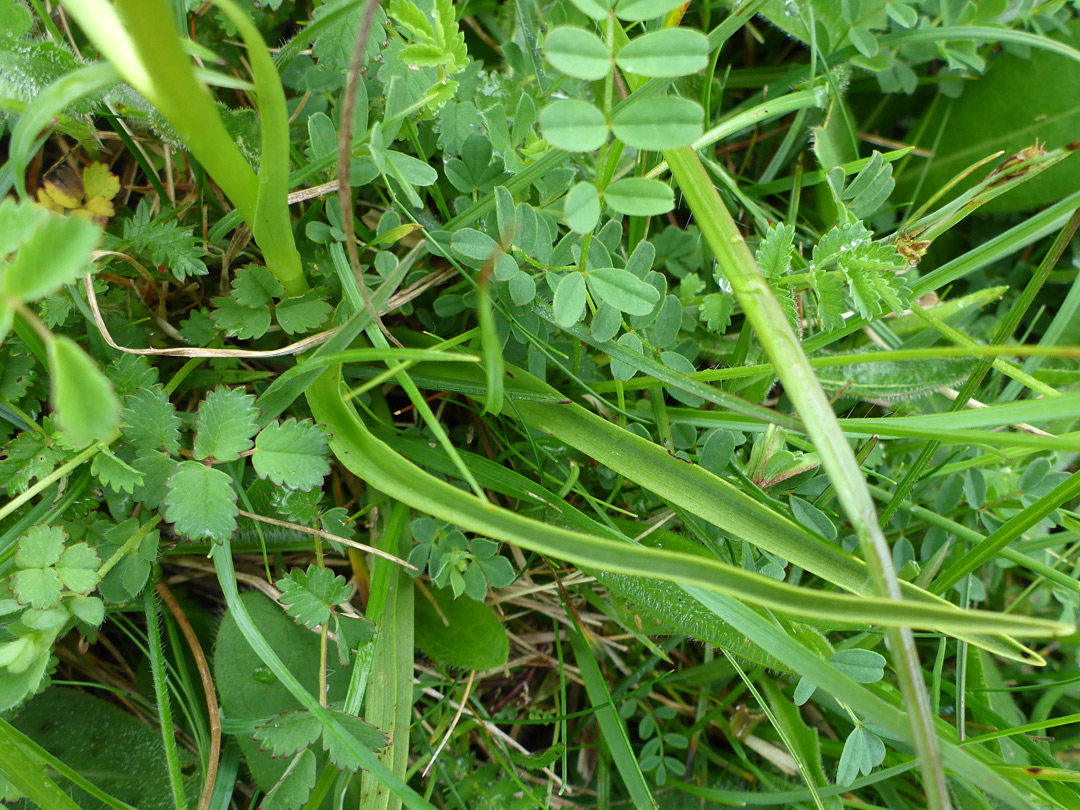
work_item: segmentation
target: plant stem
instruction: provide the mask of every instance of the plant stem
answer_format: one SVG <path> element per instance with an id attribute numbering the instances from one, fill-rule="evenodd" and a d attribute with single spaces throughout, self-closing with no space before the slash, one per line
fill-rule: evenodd
<path id="1" fill-rule="evenodd" d="M 731 216 L 706 173 L 696 153 L 689 146 L 663 153 L 668 165 L 747 318 L 772 361 L 821 458 L 822 463 L 857 534 L 877 595 L 902 600 L 899 583 L 893 568 L 890 549 L 878 524 L 874 506 L 854 455 L 842 431 L 828 399 L 815 376 L 798 340 Z M 927 796 L 928 807 L 937 810 L 949 807 L 949 800 L 930 709 L 930 703 L 912 633 L 908 628 L 896 628 L 886 631 L 902 693 L 909 708 L 908 713 Z"/>

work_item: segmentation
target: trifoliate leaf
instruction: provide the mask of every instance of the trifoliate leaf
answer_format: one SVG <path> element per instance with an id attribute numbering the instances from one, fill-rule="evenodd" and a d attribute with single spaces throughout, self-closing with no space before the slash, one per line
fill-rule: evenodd
<path id="1" fill-rule="evenodd" d="M 312 565 L 305 571 L 294 569 L 276 583 L 282 594 L 280 601 L 292 618 L 309 629 L 326 623 L 330 617 L 333 606 L 346 602 L 350 595 L 350 589 L 344 577 L 335 575 L 333 571 Z"/>
<path id="2" fill-rule="evenodd" d="M 96 455 L 91 467 L 91 473 L 96 476 L 103 485 L 107 486 L 115 492 L 123 492 L 132 493 L 135 487 L 143 484 L 143 476 L 140 471 L 107 451 L 102 451 Z"/>
<path id="3" fill-rule="evenodd" d="M 257 436 L 252 460 L 256 473 L 262 478 L 267 478 L 277 485 L 295 489 L 310 490 L 320 484 L 331 468 L 327 459 L 328 446 L 325 433 L 308 420 L 298 422 L 291 418 L 282 423 L 274 422 L 266 426 Z"/>
<path id="4" fill-rule="evenodd" d="M 304 333 L 322 325 L 327 319 L 332 311 L 330 304 L 324 299 L 320 290 L 312 290 L 302 296 L 282 299 L 276 306 L 276 315 L 278 323 L 285 332 L 291 335 Z"/>
<path id="5" fill-rule="evenodd" d="M 56 565 L 56 570 L 62 583 L 70 590 L 84 595 L 94 589 L 100 579 L 97 570 L 101 563 L 96 551 L 83 541 L 69 547 L 64 551 Z"/>
<path id="6" fill-rule="evenodd" d="M 589 290 L 597 298 L 620 311 L 639 316 L 646 315 L 653 311 L 660 297 L 659 291 L 652 285 L 639 279 L 627 270 L 611 267 L 598 267 L 587 272 L 586 279 Z"/>
<path id="7" fill-rule="evenodd" d="M 120 424 L 120 405 L 111 385 L 91 358 L 70 339 L 64 336 L 55 336 L 48 344 L 48 351 L 52 392 L 51 400 L 60 420 L 60 424 L 72 445 L 82 448 L 94 441 L 110 440 Z"/>
<path id="8" fill-rule="evenodd" d="M 850 785 L 860 772 L 865 775 L 869 775 L 877 765 L 883 761 L 885 754 L 884 744 L 878 736 L 859 724 L 847 737 L 838 766 L 836 780 L 839 785 Z"/>
<path id="9" fill-rule="evenodd" d="M 257 308 L 269 306 L 274 299 L 284 295 L 284 288 L 268 269 L 258 265 L 251 264 L 237 270 L 232 286 L 232 298 L 240 305 L 244 307 Z"/>
<path id="10" fill-rule="evenodd" d="M 124 400 L 124 426 L 122 430 L 123 438 L 130 443 L 138 450 L 154 450 L 163 449 L 172 456 L 179 451 L 180 433 L 180 420 L 163 387 L 156 385 L 151 388 L 143 388 L 136 391 Z"/>
<path id="11" fill-rule="evenodd" d="M 356 742 L 373 752 L 378 752 L 386 746 L 387 738 L 379 729 L 359 718 L 337 709 L 331 709 L 332 716 Z M 360 768 L 360 760 L 346 743 L 327 730 L 323 734 L 323 746 L 330 758 L 338 768 L 345 771 L 354 772 Z"/>
<path id="12" fill-rule="evenodd" d="M 195 459 L 202 460 L 211 457 L 216 461 L 231 461 L 239 458 L 239 454 L 252 448 L 253 443 L 251 437 L 259 430 L 256 421 L 258 412 L 254 405 L 255 397 L 244 393 L 241 389 L 219 387 L 209 394 L 200 405 L 195 421 L 195 435 L 193 453 Z"/>
<path id="13" fill-rule="evenodd" d="M 260 743 L 260 747 L 275 757 L 290 755 L 309 747 L 317 740 L 322 730 L 322 723 L 307 708 L 284 713 L 266 723 L 255 727 L 254 739 Z"/>
<path id="14" fill-rule="evenodd" d="M 193 539 L 225 540 L 235 531 L 237 510 L 236 497 L 229 474 L 196 461 L 184 461 L 179 464 L 167 484 L 167 493 L 164 500 L 166 520 L 173 523 L 179 533 Z"/>

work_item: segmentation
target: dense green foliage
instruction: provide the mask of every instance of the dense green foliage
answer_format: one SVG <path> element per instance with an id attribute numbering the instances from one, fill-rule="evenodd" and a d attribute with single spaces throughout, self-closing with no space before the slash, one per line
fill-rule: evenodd
<path id="1" fill-rule="evenodd" d="M 1078 806 L 1080 542 L 1080 364 L 1080 140 L 1080 3 L 1063 0 L 389 0 L 0 0 L 0 439 L 0 801 L 51 808 L 375 808 L 706 807 L 1072 808 Z"/>

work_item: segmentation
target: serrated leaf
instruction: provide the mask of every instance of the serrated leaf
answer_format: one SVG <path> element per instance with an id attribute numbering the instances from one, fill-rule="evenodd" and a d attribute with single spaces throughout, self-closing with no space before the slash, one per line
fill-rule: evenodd
<path id="1" fill-rule="evenodd" d="M 96 551 L 83 541 L 69 547 L 64 551 L 56 565 L 56 571 L 63 585 L 70 590 L 84 595 L 94 589 L 100 579 L 97 570 L 101 563 Z"/>
<path id="2" fill-rule="evenodd" d="M 120 424 L 120 404 L 111 385 L 91 358 L 68 337 L 56 336 L 47 344 L 49 360 L 52 402 L 68 440 L 76 447 L 83 447 L 94 441 L 106 441 L 112 438 Z"/>
<path id="3" fill-rule="evenodd" d="M 344 729 L 363 746 L 376 753 L 387 746 L 387 738 L 379 729 L 360 718 L 338 709 L 330 709 L 332 716 Z M 332 761 L 339 769 L 350 772 L 359 770 L 360 762 L 350 748 L 337 738 L 324 732 L 323 737 L 323 746 Z"/>
<path id="4" fill-rule="evenodd" d="M 260 810 L 294 810 L 304 805 L 307 801 L 316 782 L 316 758 L 310 749 L 297 754 L 280 781 L 276 782 L 260 804 Z"/>
<path id="5" fill-rule="evenodd" d="M 179 451 L 180 433 L 180 420 L 163 387 L 155 384 L 152 388 L 140 388 L 124 400 L 124 426 L 122 430 L 123 438 L 130 443 L 138 450 L 154 450 L 163 449 L 171 455 L 175 455 Z"/>
<path id="6" fill-rule="evenodd" d="M 327 320 L 332 311 L 332 307 L 324 298 L 321 290 L 313 290 L 301 296 L 282 299 L 276 306 L 276 317 L 279 324 L 284 331 L 290 335 L 301 334 L 320 326 Z"/>
<path id="7" fill-rule="evenodd" d="M 275 757 L 290 755 L 309 747 L 318 739 L 322 731 L 322 723 L 306 708 L 284 713 L 269 721 L 256 727 L 253 736 L 263 750 Z"/>
<path id="8" fill-rule="evenodd" d="M 276 484 L 294 489 L 309 490 L 320 485 L 324 477 L 330 472 L 326 434 L 308 420 L 298 422 L 291 418 L 282 423 L 274 422 L 266 426 L 257 436 L 252 460 L 256 473 L 262 478 L 267 478 Z"/>
<path id="9" fill-rule="evenodd" d="M 147 196 L 140 201 L 134 214 L 124 221 L 124 240 L 130 242 L 136 252 L 147 253 L 154 264 L 167 267 L 180 282 L 191 275 L 206 275 L 209 271 L 201 258 L 206 252 L 200 240 L 193 235 L 193 229 L 180 226 L 172 217 L 173 213 L 163 213 L 156 218 L 151 215 L 151 202 Z"/>
<path id="10" fill-rule="evenodd" d="M 271 324 L 271 316 L 269 308 L 253 308 L 242 306 L 231 297 L 218 297 L 213 299 L 215 308 L 210 315 L 214 326 L 223 331 L 227 336 L 247 340 L 262 337 L 268 330 Z"/>
<path id="11" fill-rule="evenodd" d="M 236 271 L 236 275 L 232 284 L 232 296 L 240 306 L 256 308 L 269 306 L 274 299 L 284 295 L 284 288 L 268 269 L 260 265 L 250 264 Z"/>
<path id="12" fill-rule="evenodd" d="M 571 152 L 588 152 L 600 148 L 607 140 L 608 126 L 603 113 L 593 105 L 578 99 L 560 99 L 549 104 L 541 110 L 539 121 L 544 137 L 552 146 Z"/>
<path id="13" fill-rule="evenodd" d="M 28 354 L 6 354 L 0 361 L 0 398 L 10 403 L 15 403 L 24 396 L 36 376 L 34 369 L 36 361 L 34 357 Z"/>
<path id="14" fill-rule="evenodd" d="M 52 216 L 42 222 L 19 249 L 14 259 L 7 267 L 3 275 L 3 289 L 5 294 L 24 301 L 33 301 L 56 290 L 63 285 L 72 283 L 91 270 L 91 255 L 101 236 L 101 228 L 91 221 L 80 217 Z"/>
<path id="15" fill-rule="evenodd" d="M 650 98 L 628 106 L 614 116 L 612 123 L 612 131 L 617 138 L 627 145 L 642 150 L 660 151 L 689 145 L 702 135 L 704 110 L 697 102 L 670 96 Z M 603 142 L 589 149 L 597 148 Z M 590 151 L 583 149 L 576 151 Z"/>
<path id="16" fill-rule="evenodd" d="M 109 487 L 115 492 L 123 492 L 132 493 L 136 487 L 143 483 L 143 476 L 140 471 L 107 451 L 102 451 L 96 455 L 91 467 L 91 473 L 98 478 L 101 483 Z"/>
<path id="17" fill-rule="evenodd" d="M 815 292 L 816 298 L 816 316 L 821 322 L 824 329 L 828 330 L 842 328 L 845 322 L 843 314 L 845 310 L 843 285 L 839 274 L 815 270 L 811 274 L 811 285 Z"/>
<path id="18" fill-rule="evenodd" d="M 191 539 L 225 540 L 235 531 L 237 510 L 236 497 L 229 474 L 196 461 L 185 461 L 178 464 L 167 484 L 167 493 L 164 500 L 166 520 L 174 524 L 179 533 Z"/>
<path id="19" fill-rule="evenodd" d="M 778 224 L 770 227 L 755 254 L 756 260 L 764 275 L 768 278 L 777 278 L 786 274 L 790 271 L 790 263 L 793 250 L 793 242 L 795 230 L 793 225 Z"/>
<path id="20" fill-rule="evenodd" d="M 406 29 L 414 39 L 418 39 L 424 42 L 432 42 L 434 38 L 434 33 L 427 17 L 411 0 L 392 0 L 387 9 L 387 14 L 397 23 Z"/>
<path id="21" fill-rule="evenodd" d="M 108 379 L 113 383 L 116 392 L 120 397 L 125 397 L 133 393 L 140 388 L 150 388 L 158 382 L 158 371 L 150 365 L 146 357 L 128 354 L 124 353 L 105 366 L 105 373 Z"/>
<path id="22" fill-rule="evenodd" d="M 586 275 L 589 288 L 593 295 L 615 308 L 630 315 L 645 315 L 651 312 L 660 298 L 659 292 L 653 285 L 641 280 L 626 270 L 611 267 L 591 269 Z"/>
<path id="23" fill-rule="evenodd" d="M 558 26 L 549 31 L 544 43 L 545 56 L 556 69 L 569 76 L 589 81 L 604 79 L 612 69 L 611 57 L 606 46 L 596 35 L 577 26 Z"/>
<path id="24" fill-rule="evenodd" d="M 880 243 L 864 243 L 840 259 L 839 266 L 851 285 L 852 298 L 863 317 L 876 317 L 884 312 L 883 304 L 898 313 L 902 312 L 910 301 L 910 293 L 897 271 L 905 267 L 906 263 L 893 246 Z"/>
<path id="25" fill-rule="evenodd" d="M 703 298 L 699 315 L 705 320 L 708 330 L 718 334 L 724 334 L 730 323 L 733 307 L 733 297 L 726 293 L 710 293 Z"/>
<path id="26" fill-rule="evenodd" d="M 848 206 L 857 219 L 862 220 L 872 215 L 885 203 L 895 187 L 895 182 L 892 176 L 892 164 L 884 162 L 882 155 L 875 150 L 872 154 L 870 162 L 863 168 L 852 182 L 843 191 L 841 198 Z"/>
<path id="27" fill-rule="evenodd" d="M 132 496 L 134 500 L 152 509 L 158 507 L 163 503 L 167 490 L 167 482 L 175 470 L 176 462 L 165 454 L 158 451 L 140 451 L 130 465 L 142 475 L 142 483 L 136 486 Z"/>
<path id="28" fill-rule="evenodd" d="M 654 216 L 666 213 L 674 208 L 674 194 L 670 186 L 662 181 L 646 178 L 626 178 L 613 183 L 604 191 L 604 199 L 608 206 L 617 212 L 631 216 Z"/>
<path id="29" fill-rule="evenodd" d="M 241 389 L 219 387 L 207 395 L 199 407 L 195 422 L 195 432 L 193 455 L 197 461 L 212 458 L 216 461 L 233 461 L 253 446 L 252 438 L 258 430 L 257 422 L 258 410 L 254 407 L 255 397 L 244 393 Z"/>
<path id="30" fill-rule="evenodd" d="M 350 589 L 344 577 L 338 576 L 331 570 L 312 565 L 305 571 L 294 569 L 275 583 L 282 593 L 280 601 L 290 616 L 299 623 L 311 629 L 324 624 L 329 620 L 333 606 L 346 602 L 350 595 Z"/>
<path id="31" fill-rule="evenodd" d="M 842 225 L 832 228 L 822 236 L 814 247 L 812 255 L 812 269 L 823 270 L 842 256 L 869 242 L 872 235 L 861 222 Z"/>
<path id="32" fill-rule="evenodd" d="M 14 557 L 14 561 L 17 567 L 26 569 L 33 568 L 45 568 L 55 565 L 59 560 L 62 553 L 67 536 L 66 532 L 59 527 L 43 526 L 33 526 L 18 541 L 18 547 Z"/>
<path id="33" fill-rule="evenodd" d="M 51 568 L 32 568 L 16 572 L 12 578 L 15 595 L 21 603 L 27 604 L 36 609 L 45 609 L 53 607 L 60 603 L 61 585 L 59 577 L 55 569 Z"/>
<path id="34" fill-rule="evenodd" d="M 627 73 L 652 78 L 674 78 L 695 73 L 708 67 L 709 42 L 703 33 L 686 28 L 667 28 L 641 35 L 632 40 L 616 54 L 616 64 Z"/>

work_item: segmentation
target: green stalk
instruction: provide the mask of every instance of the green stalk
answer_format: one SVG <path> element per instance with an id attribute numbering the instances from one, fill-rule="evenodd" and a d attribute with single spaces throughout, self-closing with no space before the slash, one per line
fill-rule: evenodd
<path id="1" fill-rule="evenodd" d="M 191 153 L 210 174 L 252 229 L 253 236 L 263 251 L 268 267 L 286 288 L 287 295 L 298 295 L 308 289 L 288 224 L 287 195 L 288 173 L 287 119 L 283 90 L 264 44 L 250 20 L 227 0 L 217 2 L 244 36 L 256 80 L 263 131 L 261 171 L 258 178 L 229 135 L 207 88 L 198 80 L 166 0 L 115 0 L 114 5 L 102 0 L 65 0 L 65 6 L 91 41 L 130 84 L 164 115 Z"/>
<path id="2" fill-rule="evenodd" d="M 673 175 L 727 278 L 735 296 L 772 361 L 821 458 L 824 467 L 836 489 L 836 493 L 857 534 L 876 593 L 881 597 L 902 600 L 901 590 L 892 562 L 890 549 L 878 525 L 874 505 L 854 455 L 842 431 L 828 399 L 815 376 L 799 342 L 724 203 L 718 195 L 695 152 L 689 146 L 663 153 Z M 930 809 L 937 810 L 949 807 L 947 788 L 934 730 L 930 702 L 911 630 L 894 628 L 886 631 L 900 686 L 909 710 L 908 714 Z"/>
<path id="3" fill-rule="evenodd" d="M 144 590 L 144 608 L 147 625 L 148 650 L 164 749 L 174 803 L 177 810 L 186 810 L 187 803 L 172 716 L 165 670 L 165 658 L 161 640 L 156 592 L 149 587 Z"/>

